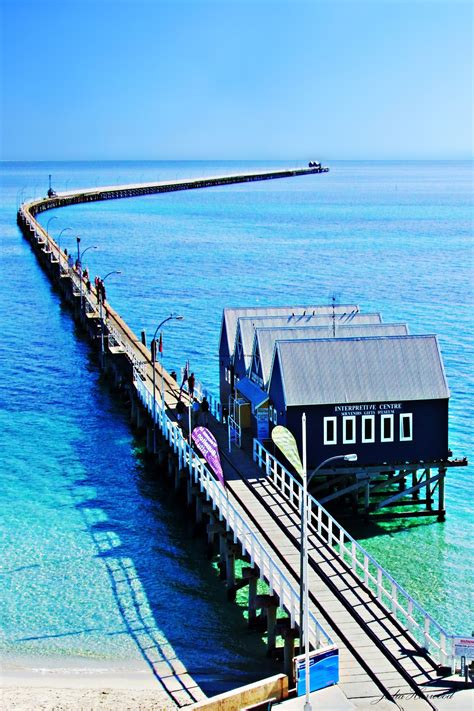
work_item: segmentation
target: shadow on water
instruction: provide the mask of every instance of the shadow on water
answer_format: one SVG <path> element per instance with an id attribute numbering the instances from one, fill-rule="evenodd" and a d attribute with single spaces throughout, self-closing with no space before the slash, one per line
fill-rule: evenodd
<path id="1" fill-rule="evenodd" d="M 143 454 L 143 442 L 135 437 L 131 440 L 127 409 L 119 395 L 111 392 L 103 377 L 98 376 L 94 395 L 100 403 L 92 403 L 99 411 L 106 410 L 111 416 L 122 443 L 116 453 L 112 442 L 104 443 L 106 464 L 90 460 L 79 444 L 78 453 L 85 471 L 68 488 L 107 574 L 112 594 L 124 628 L 157 681 L 171 694 L 178 706 L 193 702 L 193 681 L 179 675 L 187 671 L 206 694 L 212 695 L 281 671 L 277 663 L 266 657 L 266 647 L 260 634 L 248 629 L 243 607 L 227 602 L 225 589 L 209 559 L 203 539 L 196 539 L 183 502 L 178 500 L 165 474 L 154 469 Z M 124 445 L 132 465 L 127 471 L 121 471 L 120 457 Z M 93 354 L 89 354 L 88 371 L 98 369 Z"/>

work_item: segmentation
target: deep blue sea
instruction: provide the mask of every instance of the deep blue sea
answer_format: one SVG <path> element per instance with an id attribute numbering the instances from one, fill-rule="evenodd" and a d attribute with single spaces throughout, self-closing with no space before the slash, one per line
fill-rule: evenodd
<path id="1" fill-rule="evenodd" d="M 4 655 L 70 659 L 137 660 L 147 649 L 171 647 L 208 694 L 273 672 L 258 635 L 248 633 L 239 608 L 226 602 L 224 589 L 206 558 L 203 542 L 193 537 L 164 482 L 151 477 L 141 459 L 125 407 L 102 380 L 95 359 L 15 224 L 17 203 L 46 193 L 50 173 L 55 190 L 200 176 L 289 165 L 285 163 L 147 162 L 2 163 L 1 262 L 0 442 L 2 453 L 2 649 Z M 107 280 L 107 297 L 138 335 L 143 328 L 150 338 L 159 322 L 173 310 L 185 319 L 168 323 L 164 335 L 164 364 L 179 370 L 187 358 L 200 381 L 217 392 L 217 354 L 222 307 L 230 306 L 328 303 L 334 293 L 340 302 L 358 303 L 364 311 L 381 311 L 384 321 L 407 322 L 411 333 L 438 333 L 450 388 L 450 443 L 454 456 L 473 458 L 472 435 L 473 314 L 472 167 L 468 162 L 330 162 L 327 174 L 75 206 L 42 214 L 41 220 L 55 237 L 68 226 L 61 243 L 72 251 L 80 234 L 82 250 L 94 246 L 84 258 L 92 275 L 121 270 Z M 473 466 L 447 472 L 447 521 L 403 519 L 356 530 L 360 541 L 448 631 L 470 634 L 473 629 Z M 146 627 L 148 648 L 134 632 L 138 619 Z"/>

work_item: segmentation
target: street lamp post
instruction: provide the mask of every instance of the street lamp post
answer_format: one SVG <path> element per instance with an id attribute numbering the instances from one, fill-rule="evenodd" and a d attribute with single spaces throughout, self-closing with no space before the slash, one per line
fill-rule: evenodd
<path id="1" fill-rule="evenodd" d="M 17 205 L 17 209 L 18 211 L 21 205 L 21 201 L 23 200 L 23 195 L 26 189 L 24 186 L 17 191 L 16 200 Z"/>
<path id="2" fill-rule="evenodd" d="M 68 227 L 66 227 L 61 230 L 58 237 L 58 257 L 59 275 L 61 275 L 61 238 L 62 234 L 66 231 L 72 231 L 72 228 Z"/>
<path id="3" fill-rule="evenodd" d="M 161 327 L 170 320 L 183 320 L 184 316 L 173 314 L 171 314 L 161 322 L 156 329 L 151 344 L 153 388 L 153 453 L 156 454 L 156 387 L 155 383 L 156 373 L 156 337 Z M 162 360 L 161 369 L 161 397 L 162 411 L 164 414 L 164 383 L 163 362 Z"/>
<path id="4" fill-rule="evenodd" d="M 306 465 L 306 415 L 303 414 L 302 424 L 303 430 L 303 497 L 301 531 L 301 536 L 303 544 L 301 551 L 303 558 L 302 566 L 303 571 L 300 607 L 300 617 L 303 609 L 303 634 L 305 657 L 305 700 L 304 711 L 312 711 L 310 699 L 310 674 L 309 670 L 310 666 L 309 649 L 309 591 L 308 568 L 308 487 L 314 475 L 325 465 L 337 460 L 353 461 L 357 461 L 357 454 L 337 455 L 328 458 L 320 463 L 308 477 Z"/>
<path id="5" fill-rule="evenodd" d="M 303 485 L 300 507 L 301 513 L 300 551 L 300 637 L 305 653 L 305 700 L 304 711 L 311 711 L 310 692 L 310 682 L 309 669 L 310 665 L 309 652 L 309 596 L 308 573 L 308 487 L 314 475 L 327 464 L 336 460 L 357 461 L 357 454 L 337 455 L 324 460 L 308 476 L 307 471 L 306 444 L 306 413 L 302 414 L 302 435 L 303 463 L 301 461 L 294 435 L 286 427 L 276 426 L 272 431 L 272 439 L 301 477 Z"/>
<path id="6" fill-rule="evenodd" d="M 76 236 L 77 244 L 77 251 L 78 255 L 77 259 L 79 280 L 80 288 L 80 311 L 82 316 L 83 304 L 83 288 L 82 265 L 82 259 L 86 252 L 92 249 L 98 249 L 97 245 L 92 245 L 88 247 L 81 252 L 80 247 L 81 236 Z"/>
<path id="7" fill-rule="evenodd" d="M 96 296 L 99 306 L 99 315 L 101 323 L 101 357 L 103 363 L 105 349 L 104 346 L 104 327 L 105 327 L 103 315 L 103 307 L 102 294 L 99 295 L 98 288 L 96 291 Z M 123 273 L 119 270 L 112 270 L 103 277 L 102 284 L 107 278 L 113 274 L 119 274 Z"/>
<path id="8" fill-rule="evenodd" d="M 49 226 L 50 222 L 58 218 L 56 217 L 58 216 L 53 216 L 48 219 L 46 229 L 46 252 L 49 244 Z"/>

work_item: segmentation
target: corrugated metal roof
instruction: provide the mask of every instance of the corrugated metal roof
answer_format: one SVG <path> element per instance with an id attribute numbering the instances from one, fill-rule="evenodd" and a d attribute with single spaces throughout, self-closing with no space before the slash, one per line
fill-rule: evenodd
<path id="1" fill-rule="evenodd" d="M 256 327 L 269 327 L 273 326 L 286 327 L 292 327 L 317 326 L 332 325 L 333 321 L 332 313 L 326 311 L 315 314 L 306 315 L 259 317 L 239 317 L 238 321 L 236 334 L 240 331 L 243 349 L 246 370 L 250 367 L 252 352 L 254 335 Z M 380 323 L 382 320 L 379 313 L 365 313 L 343 312 L 336 314 L 336 324 L 353 323 Z"/>
<path id="2" fill-rule="evenodd" d="M 245 398 L 251 402 L 254 408 L 257 408 L 269 399 L 268 393 L 264 391 L 248 378 L 246 377 L 240 380 L 236 385 L 236 390 L 242 394 Z"/>
<path id="3" fill-rule="evenodd" d="M 253 357 L 257 344 L 259 353 L 263 379 L 265 388 L 269 380 L 275 342 L 279 340 L 313 339 L 318 338 L 333 338 L 332 322 L 329 326 L 311 325 L 303 327 L 279 327 L 275 328 L 267 327 L 256 327 L 252 352 Z M 408 335 L 408 328 L 406 324 L 390 324 L 378 323 L 372 324 L 362 323 L 354 320 L 348 325 L 336 325 L 336 338 L 347 338 L 377 336 L 391 336 Z"/>
<path id="4" fill-rule="evenodd" d="M 383 402 L 449 398 L 449 392 L 436 336 L 432 335 L 373 338 L 277 341 L 275 347 L 280 363 L 287 406 L 350 403 Z"/>
<path id="5" fill-rule="evenodd" d="M 233 354 L 237 325 L 238 317 L 255 316 L 272 316 L 298 314 L 317 312 L 327 312 L 333 306 L 323 305 L 318 305 L 314 306 L 295 306 L 273 307 L 248 307 L 226 308 L 223 311 L 223 317 L 222 328 L 225 323 L 229 352 Z M 350 304 L 343 305 L 335 305 L 334 309 L 336 313 L 350 313 L 354 311 L 359 311 L 359 306 Z"/>

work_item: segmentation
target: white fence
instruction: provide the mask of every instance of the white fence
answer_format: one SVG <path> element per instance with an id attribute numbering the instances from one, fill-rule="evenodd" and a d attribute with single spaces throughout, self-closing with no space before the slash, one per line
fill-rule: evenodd
<path id="1" fill-rule="evenodd" d="M 288 613 L 293 628 L 299 624 L 300 604 L 300 591 L 288 579 L 274 560 L 272 555 L 261 540 L 251 529 L 243 516 L 231 501 L 227 491 L 209 470 L 203 461 L 189 445 L 177 423 L 173 421 L 160 409 L 156 414 L 156 422 L 178 458 L 179 468 L 187 468 L 192 481 L 197 484 L 218 513 L 219 519 L 225 523 L 227 531 L 232 531 L 235 543 L 239 542 L 244 554 L 248 554 L 252 567 L 258 566 L 260 578 L 265 580 L 270 588 L 270 593 L 278 596 L 281 608 Z M 310 613 L 309 642 L 315 649 L 333 643 L 314 615 Z M 153 399 L 152 394 L 144 382 L 139 378 L 134 383 L 138 396 L 153 418 Z"/>
<path id="2" fill-rule="evenodd" d="M 420 646 L 428 651 L 440 664 L 454 666 L 453 651 L 453 635 L 448 634 L 395 580 L 313 497 L 309 495 L 308 526 L 348 565 L 361 581 L 396 620 L 408 630 Z M 265 469 L 267 475 L 298 512 L 301 510 L 302 485 L 258 440 L 254 439 L 253 458 L 260 468 Z"/>

